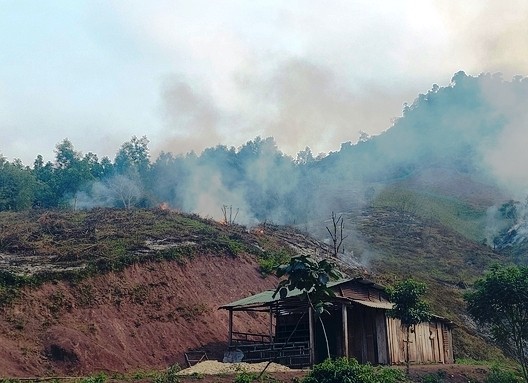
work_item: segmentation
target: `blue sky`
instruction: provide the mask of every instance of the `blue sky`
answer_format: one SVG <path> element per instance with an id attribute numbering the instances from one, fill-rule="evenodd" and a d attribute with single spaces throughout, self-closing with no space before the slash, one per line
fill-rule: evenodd
<path id="1" fill-rule="evenodd" d="M 183 153 L 219 144 L 236 147 L 257 136 L 274 136 L 280 148 L 291 155 L 309 145 L 315 153 L 337 150 L 342 142 L 358 140 L 360 130 L 375 135 L 390 127 L 392 120 L 400 115 L 402 107 L 434 84 L 447 85 L 455 72 L 462 70 L 474 75 L 484 72 L 502 72 L 507 80 L 516 74 L 528 75 L 528 4 L 522 0 L 417 1 L 220 1 L 110 0 L 104 1 L 0 0 L 0 153 L 9 159 L 20 158 L 29 166 L 38 153 L 51 161 L 55 144 L 68 137 L 78 150 L 113 157 L 119 146 L 133 135 L 148 136 L 153 156 L 162 150 Z"/>

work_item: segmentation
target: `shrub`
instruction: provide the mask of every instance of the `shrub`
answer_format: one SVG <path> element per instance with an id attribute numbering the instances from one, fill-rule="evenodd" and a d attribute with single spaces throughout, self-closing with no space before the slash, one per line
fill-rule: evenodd
<path id="1" fill-rule="evenodd" d="M 259 257 L 259 267 L 260 271 L 264 276 L 272 274 L 279 265 L 287 263 L 292 256 L 286 251 L 282 249 L 278 251 L 271 251 L 264 254 L 263 256 Z"/>
<path id="2" fill-rule="evenodd" d="M 180 368 L 179 364 L 175 363 L 175 364 L 171 366 L 165 371 L 157 375 L 153 380 L 154 383 L 178 383 L 179 379 L 177 374 L 180 370 L 181 372 L 181 366 Z"/>
<path id="3" fill-rule="evenodd" d="M 497 366 L 493 366 L 490 372 L 486 378 L 484 383 L 518 383 L 522 382 L 522 379 L 516 375 L 513 371 L 501 369 Z"/>
<path id="4" fill-rule="evenodd" d="M 80 383 L 105 383 L 107 379 L 107 376 L 103 373 L 101 371 L 101 373 L 87 377 L 81 379 Z"/>
<path id="5" fill-rule="evenodd" d="M 392 383 L 407 382 L 404 372 L 401 370 L 384 367 L 374 367 L 368 364 L 360 364 L 355 359 L 339 358 L 335 360 L 329 359 L 315 366 L 308 376 L 301 381 L 305 383 Z"/>
<path id="6" fill-rule="evenodd" d="M 244 371 L 235 376 L 234 383 L 250 383 L 257 379 L 257 376 L 259 376 L 255 373 L 251 373 Z"/>

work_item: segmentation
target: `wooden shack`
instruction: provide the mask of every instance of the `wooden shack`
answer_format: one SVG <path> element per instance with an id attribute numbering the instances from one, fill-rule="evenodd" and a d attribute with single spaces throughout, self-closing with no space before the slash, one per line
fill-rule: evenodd
<path id="1" fill-rule="evenodd" d="M 310 366 L 327 358 L 327 348 L 320 321 L 315 319 L 314 313 L 300 291 L 290 291 L 287 298 L 281 299 L 270 290 L 219 307 L 228 310 L 229 316 L 228 346 L 231 351 L 236 350 L 247 362 L 259 362 L 273 358 L 283 364 L 295 367 Z M 401 364 L 405 362 L 405 344 L 406 334 L 399 321 L 388 316 L 387 311 L 393 307 L 383 287 L 363 278 L 353 278 L 329 283 L 329 287 L 334 291 L 335 295 L 328 313 L 322 316 L 332 357 L 352 357 L 363 363 L 380 364 Z M 420 324 L 414 327 L 410 340 L 410 359 L 412 363 L 453 363 L 452 331 L 453 323 L 438 316 L 433 316 L 430 322 Z M 236 332 L 236 313 L 241 311 L 259 313 L 268 324 L 268 332 L 260 334 Z"/>

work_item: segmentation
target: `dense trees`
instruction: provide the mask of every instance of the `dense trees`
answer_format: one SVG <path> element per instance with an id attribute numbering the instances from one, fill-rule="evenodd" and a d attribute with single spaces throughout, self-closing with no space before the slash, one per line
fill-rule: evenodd
<path id="1" fill-rule="evenodd" d="M 23 210 L 31 207 L 33 203 L 37 189 L 37 181 L 34 175 L 29 171 L 18 161 L 11 163 L 4 158 L 0 156 L 0 210 Z"/>
<path id="2" fill-rule="evenodd" d="M 371 138 L 362 135 L 358 144 L 344 143 L 339 151 L 322 157 L 305 148 L 294 159 L 281 153 L 273 139 L 257 137 L 238 148 L 219 146 L 207 149 L 201 154 L 174 155 L 164 152 L 155 160 L 150 157 L 149 142 L 146 137 L 134 137 L 122 144 L 113 158 L 100 158 L 94 153 L 81 154 L 67 138 L 57 145 L 53 161 L 45 163 L 41 156 L 37 156 L 32 168 L 4 160 L 1 168 L 3 201 L 0 210 L 21 209 L 30 207 L 151 206 L 165 201 L 172 207 L 219 218 L 221 207 L 225 205 L 240 209 L 240 222 L 271 221 L 281 223 L 291 223 L 308 220 L 332 210 L 340 211 L 350 205 L 350 200 L 360 200 L 371 185 L 401 179 L 429 166 L 450 167 L 462 173 L 489 176 L 482 165 L 483 153 L 493 152 L 495 159 L 514 148 L 505 146 L 500 137 L 505 136 L 527 115 L 525 101 L 528 96 L 528 81 L 520 77 L 508 83 L 496 76 L 484 75 L 473 77 L 460 72 L 453 77 L 452 84 L 446 87 L 433 86 L 430 91 L 417 97 L 390 129 L 378 136 Z M 120 191 L 125 179 L 133 192 L 125 199 Z M 23 188 L 18 182 L 23 175 L 29 177 Z M 492 102 L 491 95 L 509 102 Z M 498 165 L 493 173 L 499 173 L 503 168 Z M 497 147 L 488 147 L 491 141 Z M 519 178 L 514 175 L 511 182 Z"/>
<path id="3" fill-rule="evenodd" d="M 295 187 L 293 183 L 283 183 L 285 179 L 294 180 L 299 172 L 299 165 L 291 158 L 280 152 L 272 138 L 262 139 L 258 137 L 237 149 L 220 145 L 206 150 L 198 156 L 193 152 L 177 156 L 163 152 L 151 163 L 148 138 L 134 136 L 119 148 L 113 161 L 107 157 L 100 158 L 93 152 L 84 154 L 76 150 L 72 142 L 66 138 L 55 146 L 55 159 L 46 163 L 41 155 L 37 155 L 32 168 L 23 165 L 18 161 L 9 162 L 4 158 L 0 157 L 0 210 L 19 210 L 31 208 L 88 208 L 97 206 L 127 208 L 136 206 L 150 207 L 167 201 L 171 207 L 183 210 L 211 214 L 212 209 L 217 209 L 216 214 L 220 215 L 221 207 L 226 205 L 243 210 L 244 220 L 253 219 L 273 221 L 281 221 L 292 213 L 293 204 Z"/>

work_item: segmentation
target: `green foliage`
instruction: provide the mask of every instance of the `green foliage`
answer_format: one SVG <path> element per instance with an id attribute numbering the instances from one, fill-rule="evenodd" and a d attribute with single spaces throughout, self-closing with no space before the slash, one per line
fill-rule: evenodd
<path id="1" fill-rule="evenodd" d="M 224 236 L 220 236 L 218 239 L 218 244 L 227 251 L 227 253 L 233 256 L 235 256 L 239 254 L 245 250 L 245 246 L 240 242 L 240 237 L 236 235 L 233 235 L 228 237 Z"/>
<path id="2" fill-rule="evenodd" d="M 244 371 L 238 374 L 237 374 L 234 380 L 234 383 L 250 383 L 256 380 L 257 380 L 258 374 Z"/>
<path id="3" fill-rule="evenodd" d="M 445 380 L 446 376 L 446 372 L 442 370 L 436 371 L 438 372 L 428 374 L 422 377 L 422 383 L 443 383 Z"/>
<path id="4" fill-rule="evenodd" d="M 175 364 L 170 366 L 169 368 L 155 376 L 153 380 L 154 383 L 178 383 L 180 380 L 177 374 L 181 369 L 180 365 L 176 363 Z"/>
<path id="5" fill-rule="evenodd" d="M 426 293 L 427 288 L 425 284 L 409 278 L 387 289 L 390 301 L 394 303 L 394 308 L 387 313 L 392 317 L 399 319 L 404 326 L 409 327 L 429 320 L 431 315 L 429 311 L 429 306 L 426 302 L 422 300 L 422 296 Z"/>
<path id="6" fill-rule="evenodd" d="M 490 372 L 486 378 L 484 383 L 518 383 L 522 382 L 522 379 L 512 371 L 508 370 L 502 369 L 496 366 L 493 366 Z"/>
<path id="7" fill-rule="evenodd" d="M 408 382 L 402 370 L 385 367 L 374 367 L 368 364 L 359 364 L 356 359 L 339 358 L 335 360 L 328 359 L 321 363 L 314 366 L 311 372 L 302 381 L 302 383 L 399 383 Z"/>
<path id="8" fill-rule="evenodd" d="M 160 260 L 164 260 L 175 261 L 180 264 L 184 264 L 187 260 L 192 259 L 197 249 L 193 246 L 179 246 L 177 247 L 173 247 L 158 251 L 157 254 Z"/>
<path id="9" fill-rule="evenodd" d="M 276 270 L 276 275 L 280 278 L 286 275 L 289 277 L 280 281 L 275 291 L 274 296 L 278 293 L 281 299 L 287 298 L 288 291 L 296 290 L 300 290 L 307 299 L 312 309 L 320 321 L 326 343 L 327 354 L 330 359 L 330 349 L 325 327 L 321 315 L 331 303 L 327 300 L 336 294 L 326 285 L 332 279 L 337 279 L 341 275 L 334 264 L 325 259 L 318 261 L 305 255 L 300 255 L 291 258 L 289 263 L 279 266 Z"/>
<path id="10" fill-rule="evenodd" d="M 145 175 L 150 166 L 149 157 L 149 150 L 148 145 L 149 141 L 146 136 L 139 138 L 133 136 L 130 141 L 123 143 L 115 158 L 115 168 L 118 173 L 123 174 L 137 172 L 141 175 Z"/>
<path id="11" fill-rule="evenodd" d="M 379 208 L 390 208 L 395 209 L 402 213 L 412 214 L 425 220 L 429 220 L 433 219 L 459 233 L 470 240 L 481 241 L 485 234 L 485 224 L 486 208 L 473 206 L 466 202 L 450 196 L 429 193 L 425 191 L 411 190 L 400 188 L 385 188 L 377 197 L 372 206 Z"/>
<path id="12" fill-rule="evenodd" d="M 103 372 L 87 377 L 81 379 L 79 383 L 105 383 L 107 379 L 107 377 Z"/>
<path id="13" fill-rule="evenodd" d="M 281 264 L 288 262 L 291 256 L 287 250 L 282 249 L 275 251 L 266 252 L 258 259 L 260 272 L 264 275 L 268 275 L 273 273 Z"/>
<path id="14" fill-rule="evenodd" d="M 333 263 L 325 259 L 318 261 L 306 255 L 300 255 L 291 258 L 289 263 L 279 266 L 276 270 L 276 275 L 280 278 L 287 275 L 287 279 L 281 281 L 276 289 L 275 294 L 278 293 L 281 298 L 286 298 L 289 291 L 296 289 L 306 292 L 314 306 L 318 314 L 322 314 L 324 310 L 324 302 L 335 295 L 331 289 L 326 284 L 331 280 L 338 279 L 341 275 Z"/>
<path id="15" fill-rule="evenodd" d="M 3 270 L 0 270 L 0 307 L 7 305 L 19 296 L 19 289 L 25 282 L 24 278 L 13 274 Z"/>
<path id="16" fill-rule="evenodd" d="M 487 360 L 479 360 L 471 358 L 457 358 L 455 361 L 456 364 L 463 365 L 476 365 L 491 366 L 494 362 Z"/>
<path id="17" fill-rule="evenodd" d="M 390 301 L 394 303 L 394 307 L 388 312 L 389 316 L 399 319 L 406 332 L 405 351 L 406 371 L 409 375 L 410 360 L 409 353 L 409 345 L 410 341 L 409 337 L 411 327 L 429 320 L 431 316 L 429 310 L 429 306 L 422 298 L 426 291 L 426 285 L 410 278 L 396 284 L 396 285 L 387 289 Z"/>
<path id="18" fill-rule="evenodd" d="M 527 360 L 528 348 L 528 267 L 514 266 L 495 266 L 483 277 L 476 281 L 473 291 L 467 293 L 464 297 L 467 303 L 468 312 L 479 324 L 490 326 L 493 337 L 510 353 L 515 356 L 521 367 L 525 381 L 528 382 L 528 364 Z"/>
<path id="19" fill-rule="evenodd" d="M 263 251 L 250 243 L 241 227 L 220 225 L 193 215 L 178 214 L 169 211 L 136 209 L 129 211 L 113 209 L 94 209 L 89 212 L 55 211 L 0 212 L 0 250 L 10 254 L 26 252 L 45 259 L 51 254 L 56 255 L 64 269 L 60 270 L 44 267 L 34 274 L 26 276 L 17 276 L 15 272 L 0 270 L 0 306 L 11 303 L 18 295 L 19 288 L 23 286 L 36 286 L 49 281 L 65 280 L 75 284 L 95 275 L 121 271 L 130 265 L 150 262 L 173 261 L 183 264 L 197 254 L 228 254 L 234 256 L 244 251 L 251 251 L 259 254 Z M 89 307 L 94 301 L 93 293 L 84 284 L 76 293 L 77 303 L 84 307 Z"/>
<path id="20" fill-rule="evenodd" d="M 18 162 L 10 163 L 0 156 L 0 211 L 7 210 L 22 210 L 31 208 L 34 200 L 37 187 L 37 179 Z"/>

